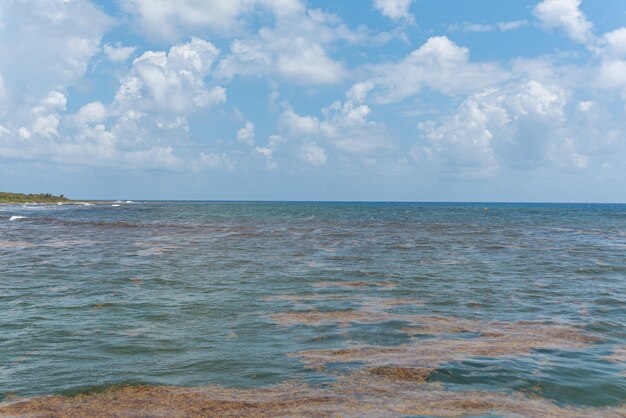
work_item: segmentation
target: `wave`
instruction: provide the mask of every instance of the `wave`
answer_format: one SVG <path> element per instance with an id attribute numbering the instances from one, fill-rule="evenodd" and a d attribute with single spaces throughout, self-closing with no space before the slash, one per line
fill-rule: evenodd
<path id="1" fill-rule="evenodd" d="M 9 221 L 13 221 L 18 220 L 25 219 L 28 217 L 24 216 L 15 215 L 10 217 Z"/>

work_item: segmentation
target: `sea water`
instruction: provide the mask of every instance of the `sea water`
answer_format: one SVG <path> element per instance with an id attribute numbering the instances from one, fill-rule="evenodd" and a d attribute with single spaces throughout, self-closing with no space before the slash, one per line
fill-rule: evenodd
<path id="1" fill-rule="evenodd" d="M 0 205 L 0 399 L 45 394 L 71 394 L 125 384 L 196 386 L 215 384 L 227 387 L 255 388 L 296 380 L 313 386 L 324 385 L 370 361 L 355 357 L 313 368 L 300 354 L 353 347 L 417 347 L 396 361 L 422 361 L 419 343 L 445 346 L 450 331 L 465 342 L 503 326 L 519 326 L 510 333 L 504 353 L 484 354 L 457 348 L 426 364 L 433 369 L 428 379 L 451 391 L 473 390 L 533 394 L 560 405 L 603 407 L 621 405 L 626 397 L 626 205 L 576 204 L 217 202 L 119 202 L 114 205 Z M 594 337 L 584 344 L 546 336 L 523 324 L 557 324 Z M 420 331 L 431 318 L 443 318 L 465 329 Z M 535 332 L 551 344 L 520 343 L 515 336 Z"/>

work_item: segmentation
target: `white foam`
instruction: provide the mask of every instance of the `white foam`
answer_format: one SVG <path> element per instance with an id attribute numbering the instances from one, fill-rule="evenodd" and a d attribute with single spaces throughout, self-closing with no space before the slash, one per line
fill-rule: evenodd
<path id="1" fill-rule="evenodd" d="M 9 221 L 13 221 L 22 219 L 26 219 L 26 216 L 11 216 L 9 220 Z"/>
<path id="2" fill-rule="evenodd" d="M 110 206 L 114 207 L 118 207 L 121 205 L 119 204 L 113 204 Z"/>

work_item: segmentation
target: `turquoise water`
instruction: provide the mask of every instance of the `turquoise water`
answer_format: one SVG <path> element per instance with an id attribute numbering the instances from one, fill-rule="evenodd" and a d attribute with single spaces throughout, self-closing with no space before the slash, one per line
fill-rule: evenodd
<path id="1" fill-rule="evenodd" d="M 0 205 L 0 400 L 9 395 L 27 396 L 52 393 L 73 393 L 127 383 L 194 386 L 212 384 L 239 387 L 259 387 L 296 379 L 318 386 L 360 367 L 360 361 L 330 363 L 326 370 L 312 367 L 295 354 L 306 351 L 362 346 L 380 347 L 402 346 L 431 337 L 407 334 L 403 315 L 460 318 L 466 320 L 565 324 L 595 337 L 586 344 L 554 344 L 499 356 L 454 355 L 438 361 L 430 379 L 453 391 L 474 390 L 532 393 L 561 404 L 596 407 L 620 405 L 626 397 L 626 371 L 623 348 L 626 344 L 626 205 L 341 203 L 149 202 L 86 206 Z M 307 312 L 361 312 L 365 311 L 397 316 L 319 324 L 292 318 L 287 324 L 279 315 Z M 401 297 L 401 304 L 383 304 Z"/>

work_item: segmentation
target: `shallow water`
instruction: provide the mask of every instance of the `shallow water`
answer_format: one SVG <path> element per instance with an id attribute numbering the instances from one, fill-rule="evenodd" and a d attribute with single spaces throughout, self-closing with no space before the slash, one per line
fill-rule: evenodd
<path id="1" fill-rule="evenodd" d="M 211 384 L 229 387 L 255 388 L 296 381 L 316 388 L 365 370 L 394 366 L 427 368 L 428 383 L 439 383 L 436 390 L 533 394 L 563 407 L 617 407 L 626 399 L 626 205 L 337 203 L 151 202 L 134 204 L 81 206 L 0 206 L 0 399 L 53 393 L 70 394 L 124 384 L 197 386 Z M 374 374 L 389 378 L 388 372 Z"/>

